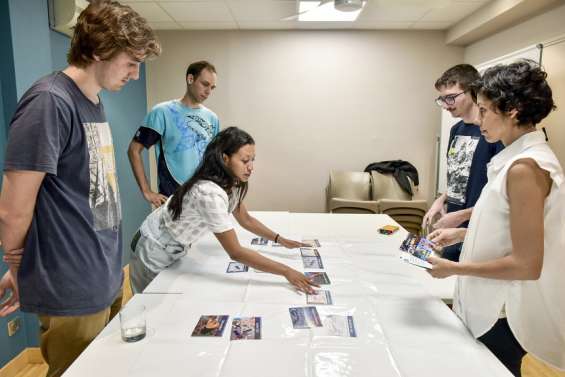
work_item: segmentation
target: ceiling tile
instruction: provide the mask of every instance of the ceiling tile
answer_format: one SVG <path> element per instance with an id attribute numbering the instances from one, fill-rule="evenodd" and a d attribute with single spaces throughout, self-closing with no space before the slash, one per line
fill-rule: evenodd
<path id="1" fill-rule="evenodd" d="M 188 2 L 159 2 L 160 5 L 175 21 L 182 22 L 192 21 L 197 22 L 233 22 L 233 17 L 226 3 L 221 1 L 211 1 L 207 2 L 201 1 L 192 1 Z"/>
<path id="2" fill-rule="evenodd" d="M 330 22 L 320 22 L 316 21 L 302 22 L 295 21 L 296 26 L 295 29 L 301 29 L 308 30 L 313 29 L 317 30 L 336 29 L 353 29 L 353 22 L 338 22 L 334 21 Z"/>
<path id="3" fill-rule="evenodd" d="M 234 21 L 222 22 L 201 22 L 194 21 L 190 22 L 179 22 L 183 29 L 192 30 L 229 30 L 238 29 L 238 25 Z"/>
<path id="4" fill-rule="evenodd" d="M 266 30 L 282 30 L 295 29 L 299 26 L 297 21 L 238 21 L 239 27 L 240 29 L 251 30 L 255 29 Z"/>
<path id="5" fill-rule="evenodd" d="M 405 22 L 418 20 L 431 10 L 428 6 L 420 5 L 422 6 L 390 5 L 380 5 L 376 3 L 373 4 L 369 3 L 359 16 L 358 20 L 382 21 L 391 22 Z"/>
<path id="6" fill-rule="evenodd" d="M 474 2 L 460 2 L 456 3 L 452 3 L 444 7 L 439 7 L 433 9 L 423 17 L 419 21 L 442 22 L 450 22 L 454 23 L 462 19 L 471 14 L 482 6 L 482 3 Z"/>
<path id="7" fill-rule="evenodd" d="M 297 5 L 296 1 L 292 0 L 227 0 L 227 4 L 231 10 L 235 18 L 238 22 L 243 21 L 277 21 L 283 18 L 296 14 L 297 10 Z"/>
<path id="8" fill-rule="evenodd" d="M 152 2 L 142 2 L 130 3 L 128 2 L 123 4 L 129 5 L 137 12 L 149 21 L 154 22 L 173 21 L 171 17 L 157 4 Z"/>
<path id="9" fill-rule="evenodd" d="M 385 30 L 404 30 L 410 28 L 413 22 L 398 22 L 376 21 L 371 21 L 359 20 L 353 24 L 353 28 L 358 29 L 364 29 Z"/>
<path id="10" fill-rule="evenodd" d="M 174 30 L 181 29 L 181 27 L 175 22 L 172 21 L 168 22 L 149 22 L 149 24 L 153 30 Z"/>

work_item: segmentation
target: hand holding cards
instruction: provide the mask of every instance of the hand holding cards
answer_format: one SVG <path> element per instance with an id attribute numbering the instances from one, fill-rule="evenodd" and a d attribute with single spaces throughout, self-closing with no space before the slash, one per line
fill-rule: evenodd
<path id="1" fill-rule="evenodd" d="M 405 261 L 411 264 L 424 268 L 431 269 L 432 265 L 427 260 L 428 257 L 437 255 L 434 250 L 434 244 L 426 238 L 412 234 L 409 234 L 405 240 L 402 243 L 400 247 L 401 252 L 401 258 Z"/>

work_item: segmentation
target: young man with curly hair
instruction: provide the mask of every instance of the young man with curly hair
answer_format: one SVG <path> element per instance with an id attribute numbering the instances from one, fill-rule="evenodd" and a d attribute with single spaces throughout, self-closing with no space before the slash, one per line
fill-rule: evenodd
<path id="1" fill-rule="evenodd" d="M 2 191 L 0 197 L 0 235 L 10 268 L 0 281 L 0 297 L 10 289 L 12 296 L 0 304 L 0 315 L 4 316 L 18 309 L 38 314 L 41 324 L 41 350 L 49 366 L 48 376 L 60 376 L 103 328 L 119 307 L 123 277 L 121 265 L 121 212 L 111 132 L 99 95 L 100 90 L 118 91 L 130 80 L 138 80 L 140 64 L 146 59 L 160 54 L 160 46 L 147 22 L 128 6 L 109 1 L 93 1 L 78 17 L 68 56 L 68 68 L 39 79 L 21 98 L 10 125 Z"/>

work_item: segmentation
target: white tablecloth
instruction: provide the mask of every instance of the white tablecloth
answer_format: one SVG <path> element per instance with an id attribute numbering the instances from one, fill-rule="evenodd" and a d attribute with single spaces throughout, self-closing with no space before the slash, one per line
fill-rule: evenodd
<path id="1" fill-rule="evenodd" d="M 376 232 L 379 226 L 395 223 L 386 215 L 299 214 L 280 212 L 254 213 L 263 222 L 286 237 L 298 239 L 317 238 L 323 245 L 318 249 L 332 284 L 321 287 L 331 291 L 334 305 L 317 305 L 321 318 L 333 314 L 353 316 L 357 334 L 354 338 L 327 336 L 323 328 L 293 329 L 288 307 L 307 306 L 305 295 L 298 293 L 281 277 L 255 271 L 251 267 L 247 273 L 225 273 L 230 259 L 212 235 L 195 244 L 184 259 L 158 275 L 142 295 L 137 295 L 130 301 L 144 303 L 147 308 L 148 336 L 137 343 L 125 343 L 120 339 L 119 320 L 115 318 L 68 370 L 65 376 L 213 376 L 217 377 L 246 376 L 323 377 L 364 376 L 402 377 L 415 376 L 511 376 L 508 372 L 484 346 L 473 338 L 455 315 L 440 299 L 450 299 L 453 281 L 435 281 L 424 271 L 400 260 L 397 249 L 407 232 L 401 230 L 389 237 Z M 237 232 L 241 243 L 257 250 L 264 255 L 303 271 L 300 251 L 268 246 L 250 246 L 253 235 L 237 227 Z M 231 319 L 237 316 L 257 316 L 262 318 L 262 339 L 230 341 Z M 191 333 L 201 315 L 229 315 L 229 320 L 222 337 L 207 338 L 191 337 Z"/>

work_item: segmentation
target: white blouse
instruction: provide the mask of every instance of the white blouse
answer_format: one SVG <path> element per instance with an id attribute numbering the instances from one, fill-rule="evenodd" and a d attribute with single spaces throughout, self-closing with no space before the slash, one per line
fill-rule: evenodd
<path id="1" fill-rule="evenodd" d="M 182 212 L 177 220 L 173 220 L 168 209 L 170 199 L 163 205 L 150 214 L 141 225 L 140 232 L 146 238 L 141 238 L 136 249 L 139 258 L 144 263 L 145 267 L 154 273 L 158 273 L 179 259 L 185 256 L 191 244 L 199 240 L 207 232 L 222 233 L 234 228 L 230 215 L 236 208 L 239 200 L 240 188 L 235 188 L 229 196 L 221 187 L 212 181 L 201 180 L 196 183 L 184 197 L 182 203 Z"/>
<path id="2" fill-rule="evenodd" d="M 507 171 L 517 159 L 532 158 L 541 168 L 549 173 L 553 183 L 544 205 L 544 255 L 541 275 L 538 280 L 523 281 L 519 280 L 512 281 L 463 276 L 458 276 L 453 308 L 475 337 L 480 337 L 493 327 L 504 306 L 510 328 L 518 341 L 526 351 L 554 366 L 565 370 L 565 189 L 563 172 L 558 160 L 546 142 L 542 131 L 535 131 L 522 136 L 494 157 L 488 165 L 488 180 L 473 210 L 460 259 L 461 262 L 478 262 L 491 260 L 509 255 L 512 251 L 509 205 L 506 189 Z"/>

